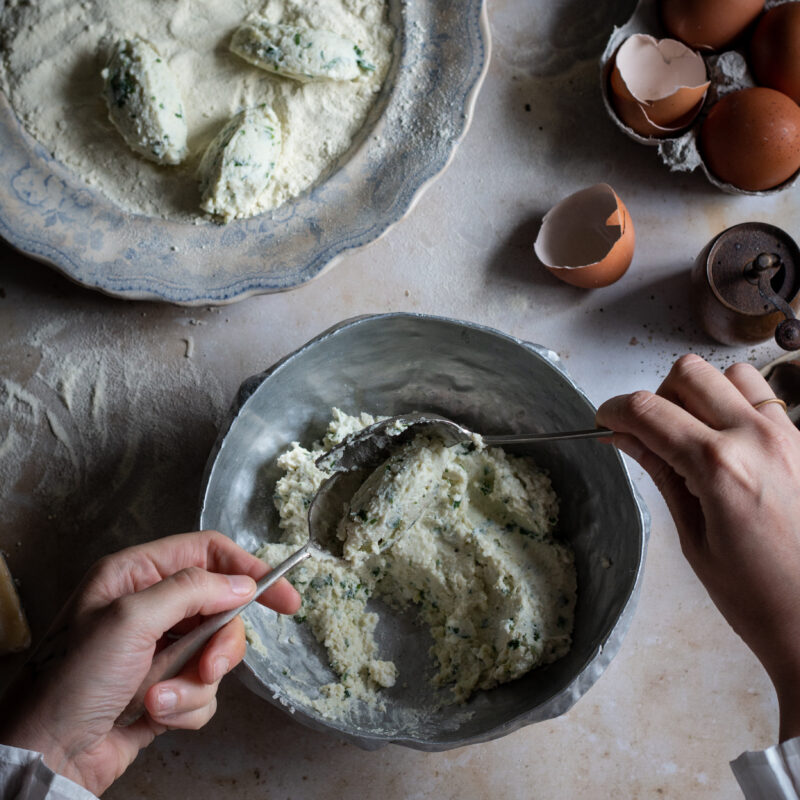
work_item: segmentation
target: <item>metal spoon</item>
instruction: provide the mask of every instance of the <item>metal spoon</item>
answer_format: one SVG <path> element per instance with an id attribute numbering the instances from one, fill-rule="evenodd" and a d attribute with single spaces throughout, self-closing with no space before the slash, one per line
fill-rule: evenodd
<path id="1" fill-rule="evenodd" d="M 120 726 L 130 725 L 144 714 L 144 695 L 152 685 L 175 676 L 218 630 L 239 614 L 289 571 L 312 555 L 330 553 L 336 546 L 341 547 L 334 534 L 348 502 L 373 469 L 385 460 L 393 448 L 423 431 L 441 437 L 448 446 L 474 440 L 474 432 L 440 415 L 416 412 L 383 420 L 355 433 L 316 460 L 316 465 L 333 471 L 333 475 L 322 484 L 309 507 L 308 518 L 310 537 L 307 543 L 258 581 L 253 599 L 238 607 L 209 617 L 191 631 L 163 649 L 154 657 L 151 667 L 133 698 L 114 724 Z M 570 439 L 597 438 L 613 435 L 609 429 L 597 428 L 588 430 L 540 434 L 515 434 L 481 437 L 486 445 L 527 444 Z M 392 544 L 391 538 L 387 537 L 386 548 Z"/>
<path id="2" fill-rule="evenodd" d="M 378 466 L 388 456 L 391 449 L 422 432 L 442 438 L 447 446 L 473 441 L 475 433 L 463 426 L 438 414 L 422 412 L 414 412 L 385 419 L 365 428 L 349 437 L 316 460 L 317 466 L 330 470 L 348 472 L 352 470 Z M 486 446 L 496 446 L 516 444 L 533 444 L 560 440 L 601 438 L 610 436 L 614 433 L 604 427 L 583 430 L 549 433 L 486 435 L 481 437 Z"/>

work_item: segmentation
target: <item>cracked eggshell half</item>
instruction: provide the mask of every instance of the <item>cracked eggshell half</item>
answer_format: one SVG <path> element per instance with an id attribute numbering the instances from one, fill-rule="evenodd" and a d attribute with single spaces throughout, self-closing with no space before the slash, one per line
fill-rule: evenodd
<path id="1" fill-rule="evenodd" d="M 579 191 L 562 200 L 545 215 L 534 245 L 536 256 L 551 273 L 562 281 L 581 288 L 598 288 L 612 284 L 626 272 L 632 261 L 635 242 L 634 228 L 626 207 L 608 184 L 600 183 Z"/>
<path id="2" fill-rule="evenodd" d="M 609 88 L 611 103 L 621 121 L 641 136 L 665 137 L 677 133 L 689 126 L 701 110 L 709 84 L 705 63 L 700 55 L 682 43 L 672 39 L 658 39 L 646 34 L 633 34 L 627 38 L 616 53 L 610 75 Z"/>

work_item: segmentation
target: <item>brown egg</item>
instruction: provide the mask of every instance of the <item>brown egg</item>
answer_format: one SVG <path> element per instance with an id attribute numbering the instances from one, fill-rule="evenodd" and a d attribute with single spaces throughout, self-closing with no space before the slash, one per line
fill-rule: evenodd
<path id="1" fill-rule="evenodd" d="M 750 47 L 750 62 L 758 84 L 783 92 L 795 101 L 800 103 L 800 2 L 787 2 L 768 11 L 759 21 L 753 34 Z"/>
<path id="2" fill-rule="evenodd" d="M 621 121 L 638 134 L 649 137 L 660 137 L 672 135 L 687 127 L 701 110 L 709 83 L 704 62 L 699 54 L 674 39 L 658 40 L 649 35 L 634 34 L 625 41 L 614 56 L 614 65 L 609 82 L 609 93 L 612 105 Z"/>
<path id="3" fill-rule="evenodd" d="M 753 22 L 764 7 L 764 0 L 661 0 L 661 14 L 663 23 L 668 32 L 691 47 L 698 49 L 717 50 L 729 44 Z"/>
<path id="4" fill-rule="evenodd" d="M 614 283 L 626 272 L 632 261 L 635 243 L 635 236 L 632 222 L 625 206 L 609 185 L 600 183 L 579 191 L 561 201 L 544 216 L 534 247 L 537 257 L 553 275 L 565 282 L 581 288 L 598 288 Z"/>
<path id="5" fill-rule="evenodd" d="M 719 179 L 746 191 L 761 191 L 777 186 L 791 177 L 800 167 L 800 107 L 783 93 L 764 87 L 757 87 L 737 91 L 725 96 L 712 107 L 700 130 L 699 144 L 702 155 L 710 171 Z"/>

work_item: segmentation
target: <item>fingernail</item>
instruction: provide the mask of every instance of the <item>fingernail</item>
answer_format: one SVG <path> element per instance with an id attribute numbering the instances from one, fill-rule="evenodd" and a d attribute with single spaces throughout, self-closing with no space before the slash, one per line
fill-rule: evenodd
<path id="1" fill-rule="evenodd" d="M 160 710 L 164 711 L 172 709 L 177 705 L 178 697 L 176 692 L 171 689 L 164 688 L 158 692 L 158 705 Z"/>
<path id="2" fill-rule="evenodd" d="M 240 596 L 247 596 L 252 594 L 254 590 L 254 581 L 247 576 L 237 575 L 230 576 L 227 576 L 233 593 Z"/>
<path id="3" fill-rule="evenodd" d="M 230 665 L 229 659 L 224 656 L 219 656 L 214 660 L 213 667 L 213 674 L 215 682 L 219 680 L 229 671 Z"/>

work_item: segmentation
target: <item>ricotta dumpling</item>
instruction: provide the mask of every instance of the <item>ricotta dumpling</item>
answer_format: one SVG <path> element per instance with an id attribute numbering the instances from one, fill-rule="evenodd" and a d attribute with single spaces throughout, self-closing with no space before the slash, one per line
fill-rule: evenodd
<path id="1" fill-rule="evenodd" d="M 337 536 L 343 543 L 343 557 L 354 565 L 360 565 L 371 555 L 376 555 L 388 549 L 416 524 L 435 499 L 438 487 L 436 478 L 444 473 L 448 458 L 448 452 L 442 441 L 420 436 L 407 446 L 402 447 L 368 477 L 351 498 L 347 512 L 339 524 Z"/>
<path id="2" fill-rule="evenodd" d="M 177 165 L 188 155 L 187 130 L 182 99 L 176 79 L 169 67 L 151 44 L 135 36 L 129 39 L 120 39 L 113 45 L 107 66 L 101 73 L 104 80 L 104 95 L 108 109 L 109 118 L 130 148 L 144 157 L 159 164 Z"/>
<path id="3" fill-rule="evenodd" d="M 368 72 L 374 72 L 375 66 L 366 61 L 362 49 L 354 42 L 330 31 L 292 25 L 271 23 L 263 18 L 251 18 L 236 30 L 230 44 L 230 50 L 251 64 L 267 71 L 302 82 L 325 80 L 340 81 L 353 81 Z"/>
<path id="4" fill-rule="evenodd" d="M 205 211 L 221 218 L 226 222 L 232 219 L 249 217 L 257 213 L 259 200 L 270 181 L 281 152 L 281 128 L 279 120 L 271 108 L 263 104 L 256 107 L 243 110 L 230 120 L 219 132 L 207 147 L 199 166 L 200 186 L 202 197 L 200 206 Z"/>

